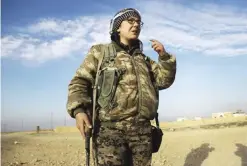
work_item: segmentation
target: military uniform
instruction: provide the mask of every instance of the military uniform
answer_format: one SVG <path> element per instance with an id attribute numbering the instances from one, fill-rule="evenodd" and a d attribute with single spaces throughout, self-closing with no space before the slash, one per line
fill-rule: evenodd
<path id="1" fill-rule="evenodd" d="M 106 70 L 100 82 L 101 87 L 97 101 L 98 122 L 97 124 L 98 128 L 93 140 L 96 154 L 95 159 L 96 164 L 101 166 L 106 165 L 110 166 L 123 165 L 123 153 L 121 153 L 121 147 L 128 147 L 129 153 L 125 154 L 132 154 L 130 158 L 135 166 L 147 166 L 151 165 L 152 150 L 151 141 L 151 125 L 150 120 L 152 120 L 157 112 L 159 100 L 158 99 L 157 90 L 165 89 L 171 86 L 174 81 L 176 73 L 176 61 L 175 57 L 167 53 L 159 57 L 158 63 L 152 60 L 143 54 L 140 46 L 142 42 L 138 41 L 131 49 L 116 40 L 111 41 L 116 50 L 116 55 L 112 64 L 108 64 L 118 72 L 110 72 L 113 70 Z M 69 92 L 67 105 L 67 109 L 70 116 L 74 118 L 76 114 L 92 108 L 92 86 L 94 85 L 99 61 L 102 55 L 100 43 L 91 47 L 83 62 L 77 70 L 69 85 Z M 101 69 L 103 71 L 105 66 L 103 65 Z"/>

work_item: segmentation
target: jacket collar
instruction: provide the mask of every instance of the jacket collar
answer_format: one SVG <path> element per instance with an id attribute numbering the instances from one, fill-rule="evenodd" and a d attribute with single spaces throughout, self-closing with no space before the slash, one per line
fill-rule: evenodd
<path id="1" fill-rule="evenodd" d="M 135 54 L 136 53 L 142 53 L 142 44 L 140 40 L 137 40 L 132 47 L 130 47 L 126 45 L 125 45 L 119 41 L 116 41 L 112 40 L 112 44 L 113 43 L 115 47 L 117 52 L 124 51 L 130 54 L 131 55 Z"/>

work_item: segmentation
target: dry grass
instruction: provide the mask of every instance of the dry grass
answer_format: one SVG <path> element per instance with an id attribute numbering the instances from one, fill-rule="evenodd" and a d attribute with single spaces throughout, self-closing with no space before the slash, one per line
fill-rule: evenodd
<path id="1" fill-rule="evenodd" d="M 160 122 L 160 126 L 163 130 L 168 131 L 173 131 L 189 129 L 198 129 L 221 128 L 226 127 L 243 126 L 247 125 L 247 117 L 229 117 L 227 118 L 222 118 L 214 119 L 210 118 L 199 120 L 189 120 L 178 122 L 179 121 L 167 122 Z M 59 126 L 55 128 L 54 131 L 58 133 L 67 132 L 78 132 L 78 130 L 76 127 L 72 126 Z M 152 120 L 152 124 L 155 124 L 154 120 L 153 122 Z"/>
<path id="2" fill-rule="evenodd" d="M 61 126 L 57 127 L 53 130 L 58 133 L 67 132 L 78 132 L 78 129 L 76 127 L 66 126 Z"/>
<path id="3" fill-rule="evenodd" d="M 163 129 L 164 133 L 163 141 L 159 152 L 154 154 L 153 155 L 152 166 L 243 166 L 247 164 L 247 117 L 240 117 L 236 118 L 206 119 L 199 121 L 167 122 L 161 122 L 161 128 Z M 15 165 L 32 166 L 36 165 L 45 166 L 80 165 L 84 165 L 85 161 L 85 151 L 84 143 L 85 143 L 76 127 L 62 127 L 56 127 L 54 131 L 45 131 L 41 130 L 40 133 L 36 133 L 36 131 L 8 133 L 2 134 L 2 156 L 1 165 L 6 166 Z"/>
<path id="4" fill-rule="evenodd" d="M 237 127 L 214 129 L 210 129 L 188 130 L 172 132 L 164 131 L 164 136 L 160 151 L 154 154 L 153 153 L 152 166 L 244 166 L 247 162 L 247 126 L 242 127 Z M 16 133 L 10 133 L 2 135 L 2 155 L 1 166 L 8 166 L 13 165 L 32 166 L 38 165 L 41 166 L 65 166 L 73 165 L 80 166 L 85 165 L 85 151 L 84 142 L 79 132 L 71 132 L 67 133 L 63 132 L 58 133 L 49 131 L 43 131 L 38 134 L 34 132 L 24 133 L 20 132 Z"/>

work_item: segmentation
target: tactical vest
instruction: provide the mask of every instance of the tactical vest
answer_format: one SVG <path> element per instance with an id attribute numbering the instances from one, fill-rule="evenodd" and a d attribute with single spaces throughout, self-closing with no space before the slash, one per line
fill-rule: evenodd
<path id="1" fill-rule="evenodd" d="M 114 97 L 118 81 L 122 75 L 127 70 L 124 68 L 118 68 L 114 67 L 115 59 L 117 53 L 115 48 L 113 44 L 111 42 L 110 44 L 102 45 L 102 47 L 104 47 L 102 51 L 102 56 L 103 58 L 100 68 L 98 76 L 97 94 L 97 102 L 101 108 L 107 109 L 111 109 L 114 106 L 112 102 L 113 97 Z"/>

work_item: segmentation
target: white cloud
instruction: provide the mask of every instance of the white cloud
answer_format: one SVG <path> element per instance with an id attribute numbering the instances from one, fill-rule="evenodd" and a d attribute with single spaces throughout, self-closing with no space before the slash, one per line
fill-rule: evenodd
<path id="1" fill-rule="evenodd" d="M 15 50 L 20 47 L 20 46 L 23 42 L 23 40 L 16 38 L 15 38 L 12 36 L 8 36 L 3 38 L 2 37 L 1 42 L 3 45 L 1 49 L 1 56 L 3 56 L 4 57 L 12 54 L 14 50 Z"/>
<path id="2" fill-rule="evenodd" d="M 42 20 L 35 24 L 29 26 L 20 30 L 20 35 L 14 36 L 6 36 L 2 38 L 2 57 L 15 57 L 31 61 L 36 61 L 40 63 L 53 59 L 65 57 L 73 55 L 75 53 L 86 53 L 90 46 L 98 41 L 103 42 L 107 42 L 107 38 L 106 31 L 102 31 L 101 27 L 106 30 L 108 27 L 105 26 L 108 19 L 104 18 L 98 20 L 93 17 L 81 17 L 74 20 L 68 20 L 48 19 Z"/>
<path id="3" fill-rule="evenodd" d="M 194 51 L 208 55 L 221 56 L 232 56 L 247 55 L 247 11 L 243 12 L 239 9 L 237 13 L 234 7 L 219 6 L 208 4 L 196 4 L 192 6 L 185 6 L 181 4 L 167 1 L 144 1 L 135 4 L 141 12 L 143 16 L 144 26 L 140 37 L 144 43 L 145 49 L 149 49 L 147 43 L 150 38 L 155 38 L 161 41 L 166 46 L 174 47 L 176 49 Z M 109 25 L 111 16 L 102 13 L 101 16 L 89 16 L 81 17 L 71 20 L 49 19 L 38 20 L 36 23 L 22 27 L 17 31 L 16 35 L 8 35 L 2 37 L 2 57 L 13 57 L 31 61 L 43 62 L 54 59 L 71 56 L 77 53 L 85 53 L 92 44 L 109 41 Z"/>
<path id="4" fill-rule="evenodd" d="M 165 44 L 178 48 L 194 51 L 199 51 L 205 54 L 221 56 L 228 56 L 247 55 L 247 12 L 236 12 L 234 8 L 214 5 L 195 5 L 192 7 L 184 6 L 180 4 L 176 3 L 156 1 L 148 1 L 144 3 L 137 4 L 142 12 L 144 19 L 144 23 L 148 26 L 144 26 L 143 33 L 147 36 L 159 39 Z M 239 48 L 240 44 L 242 48 Z"/>

